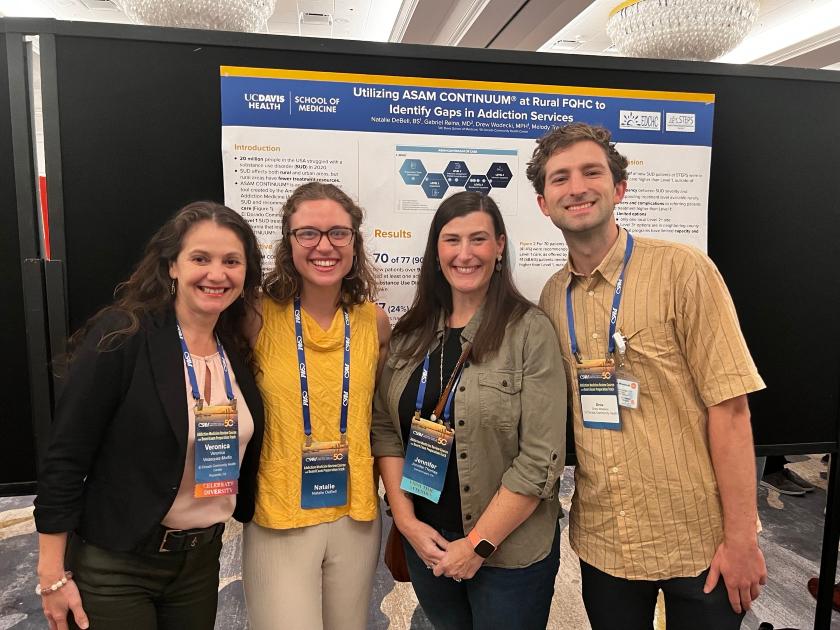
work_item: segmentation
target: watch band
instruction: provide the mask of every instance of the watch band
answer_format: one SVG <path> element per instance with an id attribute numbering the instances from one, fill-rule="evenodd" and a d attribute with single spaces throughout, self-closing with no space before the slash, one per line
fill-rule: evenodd
<path id="1" fill-rule="evenodd" d="M 488 540 L 481 537 L 474 527 L 468 534 L 468 539 L 473 546 L 476 553 L 480 556 L 485 559 L 489 558 L 496 550 L 496 546 Z"/>

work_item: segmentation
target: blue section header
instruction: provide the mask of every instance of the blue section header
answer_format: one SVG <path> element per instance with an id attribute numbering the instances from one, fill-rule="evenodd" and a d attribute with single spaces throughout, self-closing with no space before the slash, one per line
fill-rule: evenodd
<path id="1" fill-rule="evenodd" d="M 679 145 L 711 146 L 714 103 L 682 100 L 574 95 L 496 90 L 489 83 L 487 89 L 383 85 L 369 83 L 233 76 L 221 76 L 222 125 L 229 126 L 263 127 L 505 138 L 539 138 L 555 127 L 578 121 L 609 128 L 614 142 Z"/>
<path id="2" fill-rule="evenodd" d="M 428 147 L 396 145 L 396 152 L 420 152 L 443 153 L 453 153 L 469 155 L 518 155 L 517 150 L 501 149 L 462 148 L 436 147 Z"/>

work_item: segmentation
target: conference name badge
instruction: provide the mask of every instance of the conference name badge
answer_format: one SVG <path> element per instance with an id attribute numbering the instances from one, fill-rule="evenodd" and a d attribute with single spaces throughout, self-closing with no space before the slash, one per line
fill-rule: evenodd
<path id="1" fill-rule="evenodd" d="M 238 494 L 239 457 L 238 415 L 235 405 L 220 405 L 218 406 L 206 406 L 194 409 L 195 421 L 195 483 L 194 498 L 203 498 Z"/>
<path id="2" fill-rule="evenodd" d="M 618 386 L 615 369 L 612 361 L 602 360 L 591 360 L 580 363 L 577 367 L 577 379 L 584 428 L 620 430 L 621 426 L 619 411 Z"/>
<path id="3" fill-rule="evenodd" d="M 400 488 L 404 490 L 425 498 L 435 503 L 439 501 L 445 480 L 455 434 L 454 429 L 449 429 L 443 424 L 416 417 L 412 421 L 408 444 L 405 455 L 405 461 Z"/>
<path id="4" fill-rule="evenodd" d="M 347 442 L 334 441 L 330 442 L 316 442 L 302 447 L 302 466 L 301 509 L 313 509 L 343 506 L 347 504 L 348 479 L 348 456 L 349 450 Z"/>

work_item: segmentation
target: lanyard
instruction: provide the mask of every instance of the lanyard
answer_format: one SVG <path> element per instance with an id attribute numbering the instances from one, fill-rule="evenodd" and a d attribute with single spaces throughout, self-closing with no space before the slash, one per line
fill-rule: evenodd
<path id="1" fill-rule="evenodd" d="M 430 358 L 428 351 L 424 362 L 420 385 L 418 391 L 416 406 L 416 415 L 418 418 L 421 412 L 425 396 Z M 457 375 L 447 398 L 443 413 L 443 420 L 448 423 L 451 413 L 451 404 L 461 376 L 462 370 L 460 370 Z"/>
<path id="2" fill-rule="evenodd" d="M 197 402 L 199 410 L 204 406 L 200 395 L 195 372 L 191 356 L 189 352 L 180 326 L 176 319 L 176 325 L 190 381 L 193 397 Z M 227 363 L 222 346 L 217 335 L 215 335 L 218 351 L 223 368 L 225 379 L 226 394 L 230 401 L 234 401 L 234 396 Z"/>
<path id="3" fill-rule="evenodd" d="M 306 437 L 306 446 L 312 446 L 312 435 L 309 401 L 308 384 L 301 318 L 300 297 L 294 299 L 294 315 L 301 387 L 303 425 Z M 341 444 L 346 444 L 346 436 L 348 413 L 350 378 L 350 327 L 349 316 L 347 308 L 343 306 L 344 325 L 345 331 L 342 394 L 341 404 L 340 423 Z"/>
<path id="4" fill-rule="evenodd" d="M 454 371 L 450 378 L 446 388 L 441 393 L 441 397 L 435 410 L 438 414 L 444 398 L 446 396 L 446 403 L 442 415 L 444 421 L 447 426 L 451 413 L 451 406 L 453 398 L 462 374 L 464 364 L 471 350 L 471 342 L 461 355 Z M 420 417 L 425 396 L 430 360 L 430 353 L 428 352 L 424 361 L 420 384 L 418 390 L 415 417 Z M 434 412 L 431 418 L 432 421 L 439 421 Z M 444 342 L 442 339 L 441 344 L 441 353 L 443 353 L 443 346 Z"/>
<path id="5" fill-rule="evenodd" d="M 632 235 L 628 234 L 623 267 L 616 285 L 610 317 L 610 323 L 608 345 L 608 356 L 614 352 L 615 346 L 614 334 L 615 334 L 617 322 L 617 316 L 622 296 L 623 280 L 624 274 L 632 253 L 634 241 Z M 570 281 L 567 291 L 567 317 L 572 353 L 576 357 L 578 362 L 582 362 L 576 339 L 572 303 L 572 282 Z"/>

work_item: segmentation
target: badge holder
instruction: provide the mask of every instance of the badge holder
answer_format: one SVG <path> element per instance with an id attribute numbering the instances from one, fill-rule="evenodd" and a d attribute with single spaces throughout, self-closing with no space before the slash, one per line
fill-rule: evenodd
<path id="1" fill-rule="evenodd" d="M 465 362 L 471 349 L 470 343 L 462 354 L 429 420 L 420 417 L 425 391 L 426 377 L 428 373 L 429 356 L 427 353 L 415 414 L 412 421 L 409 439 L 406 450 L 401 489 L 423 497 L 438 504 L 444 484 L 456 431 L 450 425 L 449 421 L 452 399 Z M 439 419 L 443 412 L 443 422 Z"/>
<path id="2" fill-rule="evenodd" d="M 311 436 L 307 436 L 307 440 L 302 449 L 302 471 L 301 504 L 302 509 L 314 509 L 347 505 L 349 447 L 344 433 L 339 441 L 323 442 L 312 442 Z"/>
<path id="3" fill-rule="evenodd" d="M 577 368 L 577 377 L 583 423 L 584 428 L 621 430 L 621 421 L 618 406 L 617 380 L 612 359 L 608 358 L 601 360 L 595 360 L 579 361 Z"/>
<path id="4" fill-rule="evenodd" d="M 619 355 L 619 365 L 616 372 L 618 400 L 620 406 L 631 409 L 638 409 L 640 390 L 640 380 L 628 371 L 624 369 L 626 349 L 626 340 L 619 330 L 614 335 L 615 346 Z"/>
<path id="5" fill-rule="evenodd" d="M 199 400 L 194 410 L 195 422 L 195 483 L 194 498 L 202 498 L 238 494 L 239 458 L 238 433 L 238 415 L 236 407 L 236 400 L 232 399 L 230 405 L 204 406 L 203 401 Z"/>

